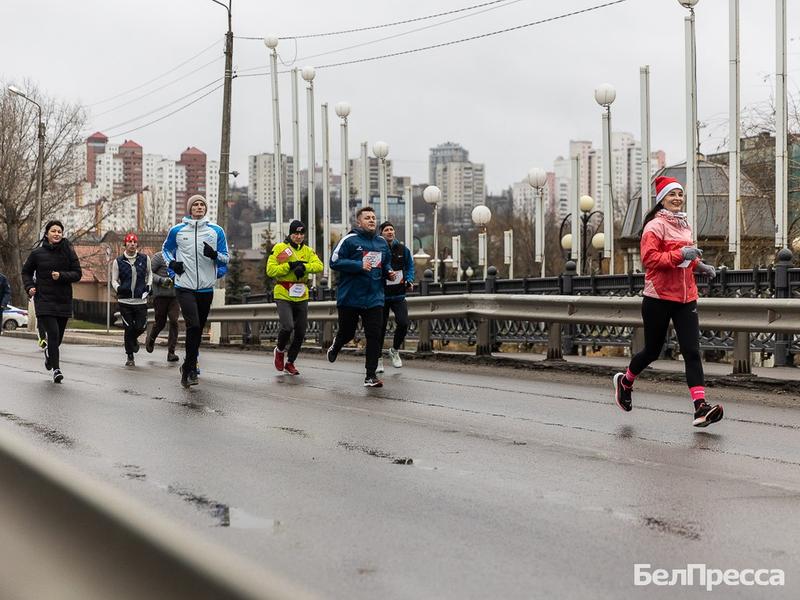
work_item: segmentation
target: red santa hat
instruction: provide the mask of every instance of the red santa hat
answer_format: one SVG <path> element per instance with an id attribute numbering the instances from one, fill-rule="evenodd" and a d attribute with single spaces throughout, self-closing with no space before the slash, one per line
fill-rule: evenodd
<path id="1" fill-rule="evenodd" d="M 676 179 L 664 176 L 660 176 L 655 178 L 656 196 L 656 203 L 659 203 L 671 190 L 678 189 L 683 191 L 683 187 Z"/>
<path id="2" fill-rule="evenodd" d="M 130 242 L 134 242 L 138 243 L 138 236 L 134 233 L 128 233 L 124 238 L 124 243 L 126 244 Z"/>

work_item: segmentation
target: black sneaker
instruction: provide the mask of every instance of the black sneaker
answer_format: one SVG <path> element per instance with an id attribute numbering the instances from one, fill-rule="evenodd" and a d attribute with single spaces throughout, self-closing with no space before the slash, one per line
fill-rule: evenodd
<path id="1" fill-rule="evenodd" d="M 693 426 L 698 427 L 705 427 L 713 423 L 720 421 L 723 417 L 723 409 L 722 405 L 710 405 L 704 402 L 696 409 L 694 416 Z"/>
<path id="2" fill-rule="evenodd" d="M 336 361 L 338 354 L 339 350 L 334 347 L 336 346 L 332 344 L 327 351 L 327 357 L 328 361 L 332 363 Z"/>
<path id="3" fill-rule="evenodd" d="M 53 381 L 58 384 L 62 383 L 64 377 L 60 369 L 55 369 L 53 372 Z"/>
<path id="4" fill-rule="evenodd" d="M 155 350 L 154 349 L 155 339 L 154 339 L 148 335 L 146 339 L 145 348 L 146 352 L 151 353 Z"/>
<path id="5" fill-rule="evenodd" d="M 173 352 L 168 352 L 167 359 L 168 362 L 176 362 L 180 360 L 178 356 Z"/>
<path id="6" fill-rule="evenodd" d="M 364 387 L 383 387 L 383 381 L 375 376 L 371 377 L 366 377 L 364 381 Z"/>
<path id="7" fill-rule="evenodd" d="M 192 386 L 198 385 L 199 381 L 198 377 L 199 375 L 199 369 L 194 369 L 196 370 L 190 370 L 188 374 L 189 385 Z"/>
<path id="8" fill-rule="evenodd" d="M 624 411 L 628 412 L 632 410 L 632 400 L 631 395 L 632 391 L 632 387 L 627 388 L 621 383 L 624 376 L 624 373 L 618 373 L 613 376 L 613 385 L 615 392 L 615 400 L 617 405 Z"/>
<path id="9" fill-rule="evenodd" d="M 44 364 L 45 368 L 49 371 L 52 370 L 52 366 L 50 360 L 49 354 L 46 346 L 44 349 Z"/>
<path id="10" fill-rule="evenodd" d="M 183 387 L 188 389 L 192 384 L 189 383 L 189 370 L 184 367 L 186 366 L 182 365 L 180 366 L 181 380 L 181 384 Z"/>
<path id="11" fill-rule="evenodd" d="M 127 359 L 125 365 L 127 367 L 134 367 L 135 365 L 134 355 L 130 353 L 128 354 L 127 355 Z"/>

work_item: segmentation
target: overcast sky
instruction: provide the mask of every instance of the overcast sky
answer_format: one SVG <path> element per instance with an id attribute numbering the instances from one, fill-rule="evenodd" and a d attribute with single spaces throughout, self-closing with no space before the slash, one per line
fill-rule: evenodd
<path id="1" fill-rule="evenodd" d="M 338 172 L 339 134 L 333 106 L 342 99 L 350 102 L 350 155 L 357 156 L 361 141 L 387 141 L 396 175 L 410 175 L 417 184 L 427 180 L 428 148 L 447 140 L 465 145 L 472 161 L 486 163 L 487 185 L 492 193 L 522 179 L 531 166 L 550 168 L 555 157 L 567 154 L 569 139 L 600 140 L 601 112 L 592 94 L 598 83 L 611 82 L 618 92 L 612 108 L 613 130 L 630 131 L 639 139 L 639 66 L 651 65 L 652 148 L 665 150 L 670 163 L 684 160 L 684 15 L 688 13 L 674 0 L 629 0 L 611 7 L 479 40 L 404 56 L 316 71 L 316 101 L 330 103 L 332 165 Z M 122 133 L 184 105 L 216 84 L 147 117 L 119 125 L 183 97 L 222 76 L 226 11 L 211 0 L 22 0 L 0 2 L 0 79 L 9 84 L 31 78 L 48 94 L 88 105 L 89 131 L 102 130 L 114 140 L 135 139 L 148 152 L 176 158 L 188 145 L 198 146 L 216 160 L 219 154 L 222 89 L 157 123 L 127 134 Z M 279 43 L 283 63 L 315 66 L 417 48 L 532 22 L 600 4 L 603 0 L 515 0 L 435 19 L 361 33 Z M 349 29 L 419 17 L 481 3 L 487 0 L 433 0 L 409 2 L 353 0 L 233 0 L 233 29 L 236 36 L 289 36 Z M 697 7 L 699 120 L 709 125 L 700 132 L 706 152 L 716 150 L 727 136 L 728 42 L 728 0 L 701 0 Z M 774 90 L 775 54 L 774 1 L 741 0 L 742 105 L 768 101 Z M 237 182 L 247 182 L 247 155 L 272 151 L 272 121 L 268 78 L 238 77 L 233 84 L 231 168 L 242 172 Z M 234 66 L 242 75 L 267 71 L 268 53 L 261 40 L 235 39 Z M 797 93 L 800 71 L 800 1 L 789 1 L 789 89 Z M 291 154 L 290 78 L 280 75 L 283 150 Z M 305 96 L 301 79 L 301 164 L 305 166 Z M 328 52 L 424 27 L 421 31 L 335 53 Z M 149 85 L 144 84 L 208 48 L 206 52 Z M 134 87 L 136 91 L 108 100 Z"/>

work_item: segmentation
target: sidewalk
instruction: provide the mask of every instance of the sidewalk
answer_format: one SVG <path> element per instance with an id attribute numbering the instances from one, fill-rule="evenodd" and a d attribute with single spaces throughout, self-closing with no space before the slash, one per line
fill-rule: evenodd
<path id="1" fill-rule="evenodd" d="M 568 356 L 562 361 L 547 361 L 544 354 L 526 353 L 496 353 L 491 356 L 478 356 L 469 352 L 437 351 L 431 354 L 419 355 L 413 352 L 402 351 L 404 360 L 430 360 L 465 365 L 482 365 L 517 369 L 550 370 L 610 377 L 613 373 L 625 370 L 630 359 L 624 357 L 602 357 Z M 752 389 L 779 389 L 800 395 L 800 368 L 786 367 L 754 367 L 751 375 L 733 375 L 731 364 L 703 362 L 707 386 L 728 386 Z M 103 330 L 66 329 L 64 343 L 106 346 L 121 346 L 123 342 L 123 330 L 115 329 L 107 333 Z M 647 380 L 684 382 L 684 363 L 679 360 L 660 360 L 653 363 L 640 377 Z M 2 334 L 6 336 L 36 340 L 38 335 L 34 332 L 16 330 Z M 203 349 L 221 349 L 231 351 L 243 350 L 238 346 L 221 347 L 204 344 Z M 302 351 L 321 354 L 322 350 L 317 347 L 304 347 Z M 344 348 L 343 354 L 363 354 L 363 350 Z M 271 351 L 271 346 L 258 349 L 248 349 L 243 351 Z M 166 341 L 159 337 L 160 342 Z"/>

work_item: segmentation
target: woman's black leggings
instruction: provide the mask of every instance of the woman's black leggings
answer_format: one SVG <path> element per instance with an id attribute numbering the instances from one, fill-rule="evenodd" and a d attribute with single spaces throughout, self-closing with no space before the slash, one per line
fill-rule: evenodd
<path id="1" fill-rule="evenodd" d="M 46 336 L 47 344 L 46 352 L 52 369 L 60 369 L 60 352 L 59 348 L 62 342 L 68 319 L 67 317 L 45 316 L 38 316 L 39 327 L 43 330 Z"/>
<path id="2" fill-rule="evenodd" d="M 638 375 L 651 363 L 660 356 L 670 322 L 671 320 L 677 335 L 681 353 L 685 363 L 686 380 L 689 387 L 704 386 L 704 376 L 699 347 L 699 325 L 696 301 L 682 303 L 648 297 L 644 297 L 642 304 L 642 315 L 644 327 L 645 345 L 644 349 L 632 358 L 629 367 L 633 374 Z"/>

